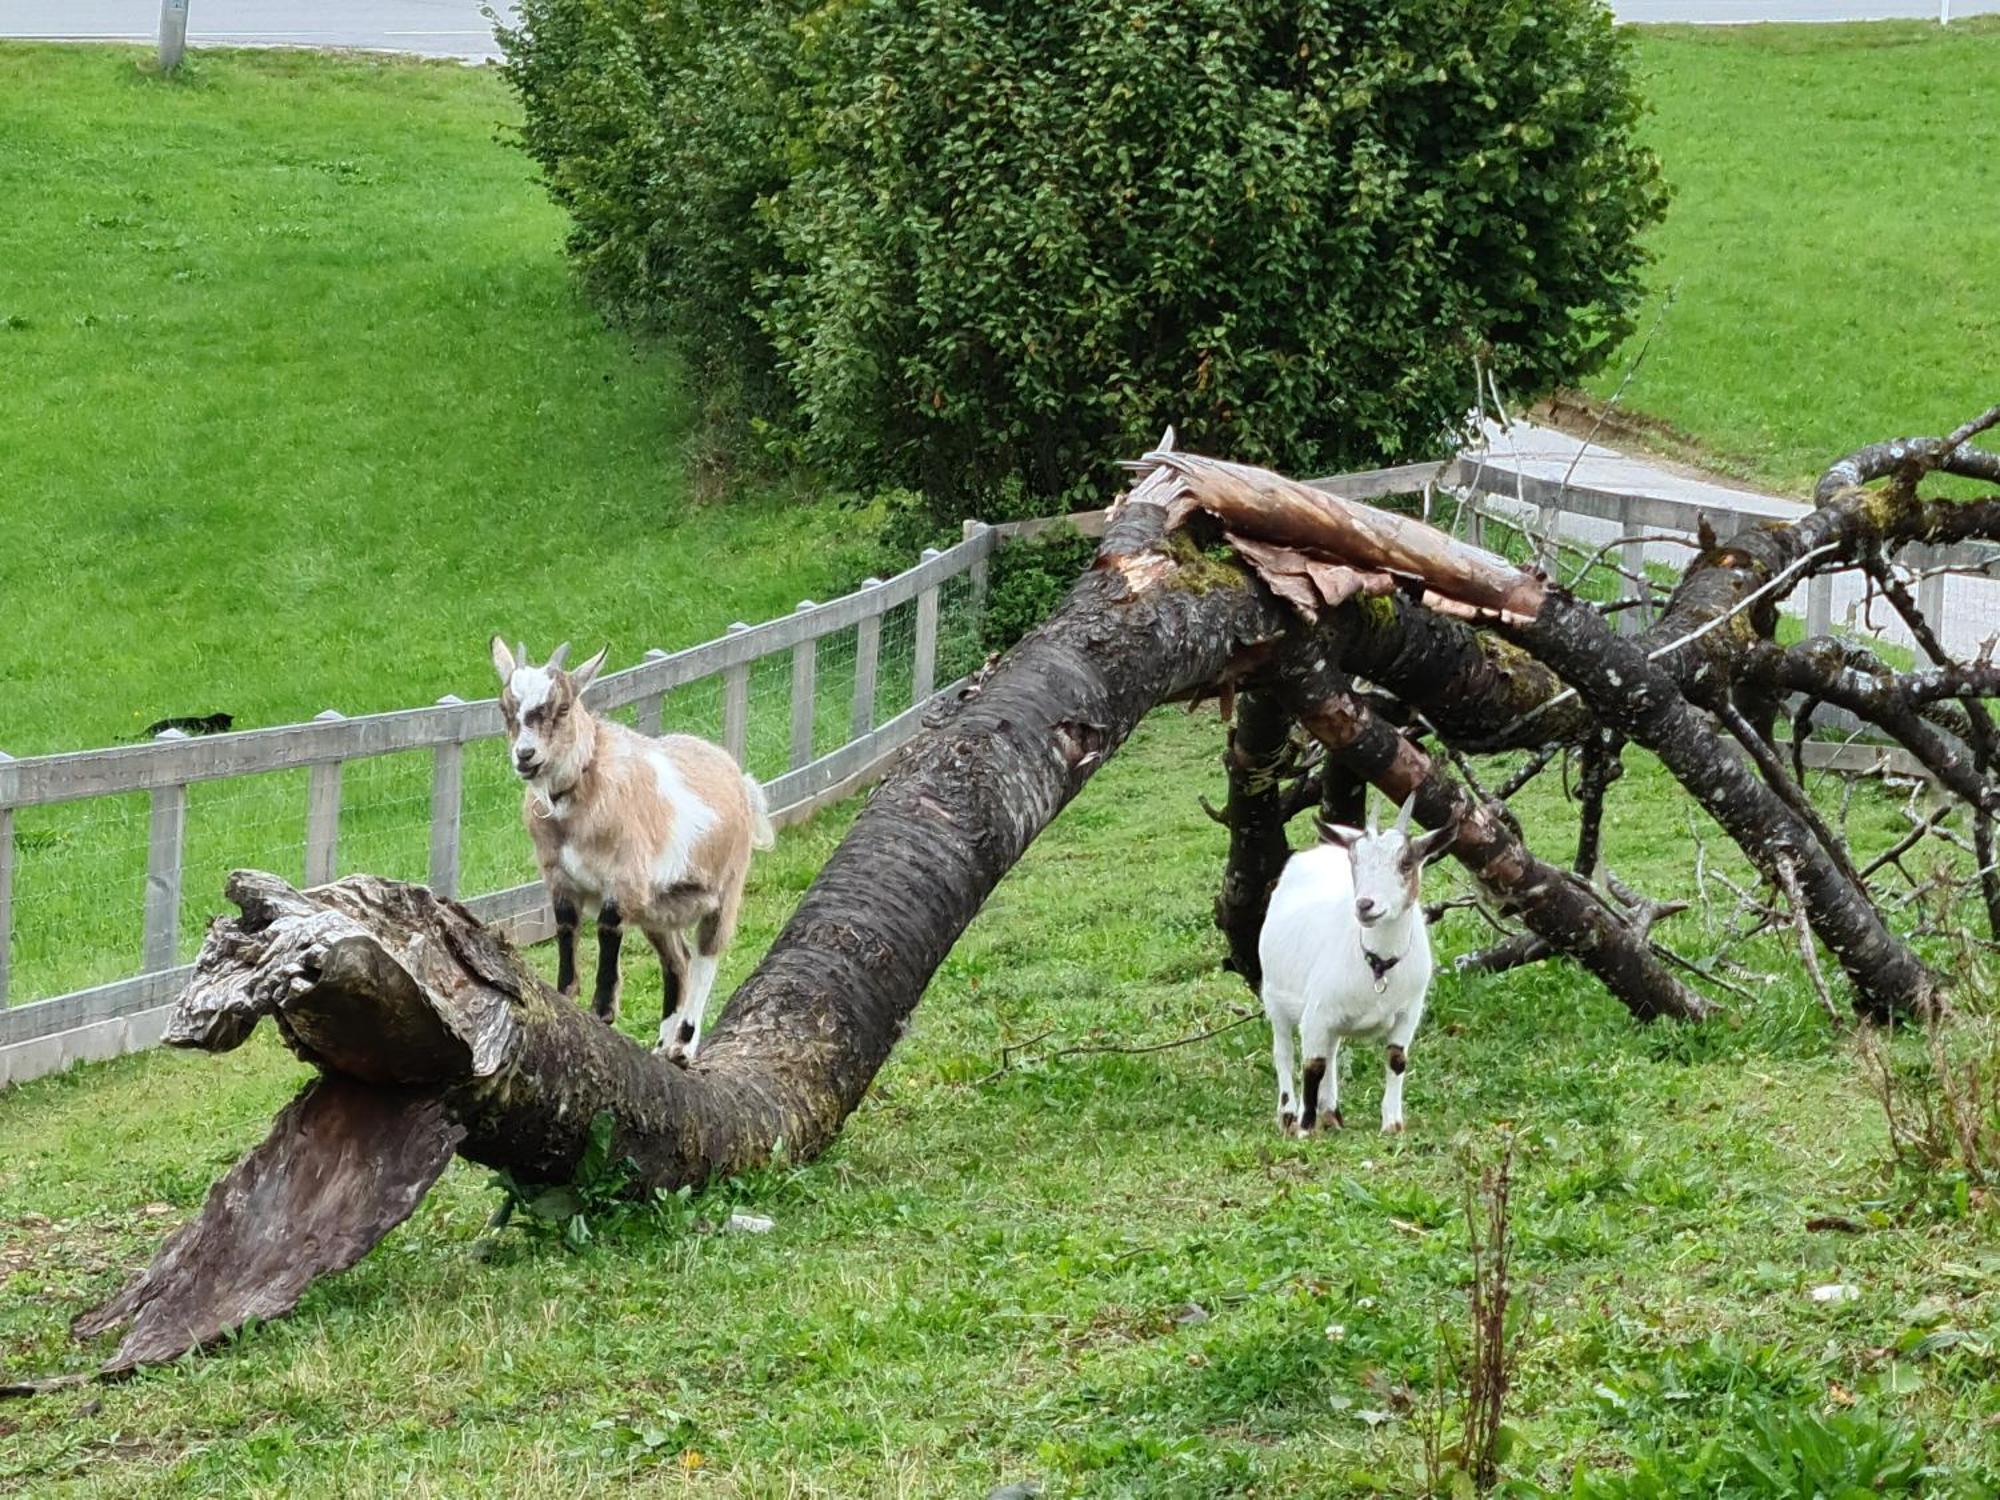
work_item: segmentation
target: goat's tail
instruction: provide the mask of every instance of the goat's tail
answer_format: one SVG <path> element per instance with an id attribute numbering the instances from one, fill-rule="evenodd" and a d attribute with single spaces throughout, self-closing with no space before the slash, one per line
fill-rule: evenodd
<path id="1" fill-rule="evenodd" d="M 742 778 L 751 816 L 751 838 L 753 849 L 766 850 L 774 847 L 776 839 L 764 790 L 755 778 L 745 773 Z"/>

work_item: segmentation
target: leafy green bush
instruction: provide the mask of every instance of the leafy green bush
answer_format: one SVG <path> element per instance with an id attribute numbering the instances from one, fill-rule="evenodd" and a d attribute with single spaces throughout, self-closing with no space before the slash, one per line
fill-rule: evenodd
<path id="1" fill-rule="evenodd" d="M 756 380 L 782 379 L 801 450 L 849 487 L 915 487 L 944 518 L 1100 503 L 1127 458 L 1175 422 L 1190 446 L 1310 472 L 1428 454 L 1471 403 L 1477 359 L 1511 392 L 1537 391 L 1589 372 L 1627 329 L 1643 257 L 1636 238 L 1663 208 L 1656 164 L 1632 135 L 1639 111 L 1624 44 L 1597 0 L 929 0 L 861 0 L 819 8 L 784 0 L 527 0 L 508 69 L 527 106 L 524 139 L 577 224 L 571 244 L 596 291 L 615 307 L 642 310 L 709 356 L 757 364 Z"/>
<path id="2" fill-rule="evenodd" d="M 1097 543 L 1066 524 L 999 549 L 990 562 L 986 609 L 981 621 L 981 644 L 986 651 L 1005 651 L 1050 616 L 1093 559 Z"/>
<path id="3" fill-rule="evenodd" d="M 573 219 L 568 246 L 588 288 L 612 316 L 664 332 L 687 354 L 706 390 L 723 385 L 757 408 L 784 390 L 772 351 L 754 315 L 757 284 L 780 270 L 777 246 L 758 215 L 757 204 L 787 181 L 781 148 L 788 97 L 781 85 L 792 48 L 783 7 L 760 0 L 520 0 L 518 26 L 498 30 L 507 57 L 502 70 L 523 101 L 520 143 L 541 166 L 549 192 Z"/>

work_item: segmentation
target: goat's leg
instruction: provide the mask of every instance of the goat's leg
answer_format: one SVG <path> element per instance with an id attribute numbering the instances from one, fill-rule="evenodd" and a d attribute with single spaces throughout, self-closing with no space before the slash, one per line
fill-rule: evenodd
<path id="1" fill-rule="evenodd" d="M 1303 1100 L 1302 1133 L 1310 1133 L 1317 1129 L 1338 1128 L 1343 1124 L 1338 1105 L 1338 1080 L 1339 1040 L 1330 1029 L 1308 1025 L 1301 1029 L 1306 1061 L 1302 1086 Z"/>
<path id="2" fill-rule="evenodd" d="M 579 986 L 575 960 L 575 942 L 580 913 L 574 899 L 565 894 L 557 894 L 551 899 L 556 928 L 557 962 L 558 966 L 557 987 L 562 996 L 573 998 L 577 995 Z"/>
<path id="3" fill-rule="evenodd" d="M 702 1012 L 708 1009 L 708 993 L 716 987 L 716 970 L 722 966 L 722 952 L 730 942 L 719 912 L 709 912 L 694 929 L 694 958 L 688 959 L 688 1003 L 680 1015 L 680 1029 L 666 1045 L 666 1060 L 683 1064 L 694 1061 L 694 1051 L 702 1042 Z"/>
<path id="4" fill-rule="evenodd" d="M 1278 1097 L 1278 1123 L 1282 1135 L 1296 1134 L 1299 1118 L 1299 1097 L 1296 1091 L 1293 1026 L 1274 1015 L 1271 1019 L 1273 1061 Z"/>
<path id="5" fill-rule="evenodd" d="M 1407 1050 L 1422 1014 L 1419 1010 L 1407 1018 L 1391 1032 L 1386 1054 L 1386 1066 L 1382 1107 L 1382 1130 L 1389 1133 L 1400 1133 L 1404 1130 L 1403 1097 L 1404 1076 L 1407 1066 Z"/>
<path id="6" fill-rule="evenodd" d="M 593 1012 L 608 1024 L 615 1023 L 618 1012 L 620 988 L 620 951 L 623 935 L 622 914 L 616 901 L 608 899 L 602 903 L 597 922 L 599 950 L 593 1005 Z"/>
<path id="7" fill-rule="evenodd" d="M 662 1017 L 658 1038 L 658 1049 L 663 1050 L 677 1037 L 680 1022 L 679 1011 L 689 991 L 689 957 L 682 935 L 671 928 L 646 927 L 646 935 L 659 956 L 663 977 L 663 1000 Z"/>
<path id="8" fill-rule="evenodd" d="M 705 1010 L 718 971 L 720 957 L 733 937 L 741 902 L 742 888 L 740 882 L 726 893 L 720 905 L 697 924 L 695 950 L 689 966 L 687 998 L 677 1035 L 664 1046 L 667 1059 L 687 1065 L 693 1062 L 698 1047 Z"/>

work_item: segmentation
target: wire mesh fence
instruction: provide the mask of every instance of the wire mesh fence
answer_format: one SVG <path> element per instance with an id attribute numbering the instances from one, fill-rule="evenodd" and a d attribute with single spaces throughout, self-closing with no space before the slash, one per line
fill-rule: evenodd
<path id="1" fill-rule="evenodd" d="M 424 884 L 433 879 L 442 822 L 456 810 L 454 893 L 462 897 L 529 886 L 538 876 L 522 820 L 522 792 L 502 739 L 493 735 L 437 748 L 399 750 L 344 760 L 335 768 L 302 766 L 199 780 L 169 790 L 181 811 L 168 845 L 177 858 L 163 868 L 157 794 L 140 791 L 14 809 L 9 924 L 0 1014 L 193 960 L 209 918 L 227 907 L 222 891 L 229 871 L 250 866 L 305 885 L 316 868 L 308 813 L 316 777 L 337 776 L 337 811 L 318 836 L 332 841 L 317 866 L 338 876 L 363 872 Z M 637 729 L 729 741 L 733 680 L 741 703 L 741 761 L 764 782 L 845 746 L 965 673 L 981 658 L 974 582 L 963 568 L 928 590 L 817 638 L 604 711 L 604 717 Z M 439 801 L 441 756 L 456 756 L 456 798 Z M 158 1004 L 158 996 L 134 994 L 133 1003 Z"/>

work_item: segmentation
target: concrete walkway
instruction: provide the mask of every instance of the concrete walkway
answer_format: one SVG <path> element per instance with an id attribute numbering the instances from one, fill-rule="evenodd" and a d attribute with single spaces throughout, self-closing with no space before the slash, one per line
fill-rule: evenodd
<path id="1" fill-rule="evenodd" d="M 1487 424 L 1485 453 L 1477 455 L 1488 465 L 1578 487 L 1660 497 L 1696 505 L 1709 515 L 1719 536 L 1761 520 L 1792 520 L 1810 509 L 1801 499 L 1760 492 L 1677 465 L 1626 453 L 1542 426 L 1518 422 L 1509 429 Z M 1927 611 L 1948 649 L 1969 657 L 2000 630 L 2000 579 L 1953 574 L 1934 583 L 1942 603 Z M 1832 575 L 1832 624 L 1912 649 L 1914 638 L 1888 606 L 1878 600 L 1868 612 L 1864 579 L 1852 570 Z M 1594 549 L 1618 533 L 1616 524 L 1566 512 L 1562 524 L 1563 535 Z M 1644 561 L 1678 571 L 1691 557 L 1691 548 L 1668 541 L 1627 549 L 1627 556 L 1643 551 Z M 1806 590 L 1799 589 L 1783 604 L 1787 614 L 1805 615 Z"/>

